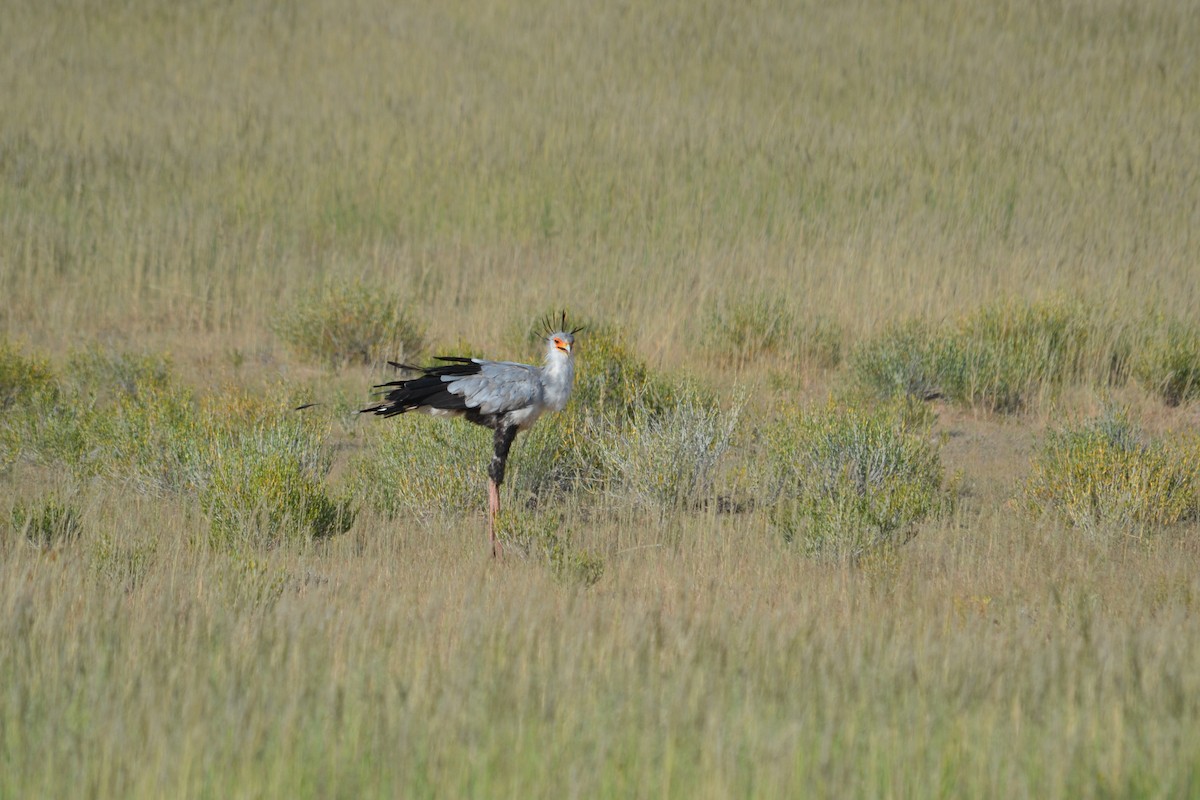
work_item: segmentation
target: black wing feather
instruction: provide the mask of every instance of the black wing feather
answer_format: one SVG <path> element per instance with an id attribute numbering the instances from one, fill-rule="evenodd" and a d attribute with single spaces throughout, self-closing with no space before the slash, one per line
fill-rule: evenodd
<path id="1" fill-rule="evenodd" d="M 420 367 L 392 362 L 388 363 L 397 368 L 421 373 L 419 377 L 388 382 L 373 388 L 389 390 L 382 393 L 382 403 L 361 410 L 360 413 L 373 413 L 380 416 L 389 417 L 423 408 L 430 408 L 453 411 L 466 411 L 467 407 L 464 397 L 449 392 L 448 383 L 442 379 L 449 376 L 457 377 L 478 374 L 481 370 L 481 365 L 468 358 L 440 356 L 436 359 L 449 363 L 432 367 Z"/>

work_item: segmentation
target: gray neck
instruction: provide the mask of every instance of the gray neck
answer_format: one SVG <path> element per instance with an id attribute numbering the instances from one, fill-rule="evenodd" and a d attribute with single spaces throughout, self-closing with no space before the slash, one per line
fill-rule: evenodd
<path id="1" fill-rule="evenodd" d="M 565 407 L 571 392 L 574 376 L 574 367 L 573 360 L 561 354 L 556 351 L 548 356 L 542 374 L 545 403 L 550 410 L 560 411 Z"/>

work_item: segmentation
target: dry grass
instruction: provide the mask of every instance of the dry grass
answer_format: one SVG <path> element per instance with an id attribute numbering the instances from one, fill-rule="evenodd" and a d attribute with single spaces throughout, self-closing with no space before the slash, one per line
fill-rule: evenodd
<path id="1" fill-rule="evenodd" d="M 433 338 L 485 342 L 531 309 L 563 304 L 628 323 L 643 351 L 682 361 L 704 330 L 693 311 L 729 293 L 786 297 L 795 313 L 831 312 L 857 334 L 897 315 L 954 313 L 992 298 L 1087 294 L 1185 316 L 1195 308 L 1196 178 L 1186 167 L 1200 149 L 1196 19 L 1185 3 L 1091 4 L 1052 11 L 1033 3 L 990 10 L 971 4 L 921 3 L 900 8 L 646 3 L 628 7 L 443 4 L 420 11 L 373 3 L 309 3 L 268 13 L 247 2 L 170 7 L 139 0 L 115 10 L 91 5 L 74 14 L 40 3 L 9 3 L 3 11 L 6 112 L 0 121 L 6 326 L 57 344 L 81 331 L 253 337 L 268 328 L 276 300 L 303 296 L 327 277 L 372 279 L 428 306 Z M 495 312 L 496 296 L 505 296 L 513 318 Z"/>
<path id="2" fill-rule="evenodd" d="M 17 0 L 0 12 L 0 666 L 0 796 L 900 796 L 1175 797 L 1200 795 L 1198 523 L 1138 525 L 1139 538 L 1085 535 L 1055 515 L 1028 515 L 1021 491 L 1064 417 L 1087 418 L 1115 398 L 1152 437 L 1194 432 L 1200 207 L 1200 18 L 1186 2 L 803 4 L 772 2 L 515 3 L 247 2 L 57 4 Z M 378 368 L 312 366 L 284 345 L 279 313 L 298 313 L 305 333 L 345 332 L 317 361 L 377 363 L 358 316 L 306 306 L 331 286 L 373 286 L 386 339 L 520 358 L 531 319 L 563 306 L 586 316 L 578 398 L 558 422 L 517 442 L 507 524 L 517 546 L 501 565 L 484 557 L 480 463 L 390 499 L 370 501 L 363 457 L 394 470 L 437 462 L 438 438 L 351 418 Z M 915 518 L 910 542 L 844 563 L 813 559 L 781 533 L 753 493 L 760 420 L 788 421 L 827 407 L 834 427 L 851 400 L 873 414 L 842 359 L 899 330 L 960 332 L 935 426 L 911 446 L 938 456 L 956 496 L 939 515 Z M 212 511 L 244 481 L 236 457 L 207 503 L 177 468 L 218 445 L 251 455 L 292 405 L 312 400 L 302 452 L 263 478 L 238 513 L 274 530 L 266 501 L 309 507 L 275 485 L 359 508 L 348 531 L 333 536 L 212 536 Z M 1066 297 L 1088 323 L 1060 342 L 1054 310 Z M 886 364 L 911 365 L 923 344 L 895 337 Z M 700 493 L 682 498 L 675 474 L 702 474 Z M 456 453 L 477 451 L 469 431 L 453 432 Z M 188 433 L 196 421 L 211 421 L 222 437 Z M 442 485 L 459 500 L 431 514 Z M 638 496 L 660 476 L 670 491 Z"/>
<path id="3" fill-rule="evenodd" d="M 530 561 L 491 565 L 481 553 L 478 524 L 421 532 L 369 521 L 320 549 L 276 551 L 253 559 L 192 550 L 167 537 L 134 584 L 112 581 L 86 548 L 46 552 L 9 544 L 4 557 L 4 794 L 64 795 L 82 786 L 103 795 L 629 795 L 1055 795 L 1188 796 L 1196 791 L 1196 766 L 1188 745 L 1199 712 L 1196 537 L 1166 537 L 1153 548 L 1092 547 L 1053 528 L 1014 530 L 1008 515 L 992 513 L 930 529 L 889 560 L 854 571 L 814 565 L 758 527 L 708 517 L 691 521 L 675 546 L 663 542 L 676 534 L 647 523 L 634 530 L 584 526 L 611 559 L 604 579 L 589 591 L 558 583 Z M 85 516 L 92 530 L 108 521 L 121 548 L 134 548 L 146 529 L 178 529 L 187 523 L 153 506 L 118 512 L 98 502 Z"/>

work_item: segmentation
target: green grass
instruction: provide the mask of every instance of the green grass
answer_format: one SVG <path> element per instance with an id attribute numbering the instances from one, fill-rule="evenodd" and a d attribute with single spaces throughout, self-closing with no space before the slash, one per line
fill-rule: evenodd
<path id="1" fill-rule="evenodd" d="M 1169 405 L 1177 405 L 1200 397 L 1200 326 L 1173 319 L 1165 325 L 1163 330 L 1148 345 L 1136 364 L 1135 371 L 1140 380 L 1164 399 Z"/>
<path id="2" fill-rule="evenodd" d="M 84 781 L 104 795 L 190 794 L 626 794 L 630 793 L 774 795 L 809 792 L 824 795 L 1026 793 L 1188 796 L 1194 789 L 1196 762 L 1185 743 L 1196 717 L 1195 573 L 1187 566 L 1188 545 L 1093 554 L 1047 537 L 1011 538 L 1003 517 L 978 521 L 972 543 L 945 527 L 905 549 L 890 573 L 809 567 L 744 527 L 700 526 L 707 543 L 674 551 L 653 548 L 615 559 L 598 585 L 585 592 L 517 559 L 498 568 L 478 558 L 475 537 L 448 531 L 409 539 L 374 525 L 330 550 L 278 552 L 273 560 L 229 560 L 162 545 L 136 584 L 94 579 L 82 559 L 47 560 L 25 549 L 4 559 L 6 594 L 7 641 L 0 664 L 8 676 L 1 747 L 5 793 L 61 794 Z"/>
<path id="3" fill-rule="evenodd" d="M 1200 18 L 1188 2 L 1063 4 L 731 2 L 387 3 L 382 0 L 61 4 L 13 0 L 0 13 L 0 796 L 1181 797 L 1199 796 L 1200 525 L 1194 507 L 1200 182 Z M 517 440 L 504 490 L 505 561 L 488 558 L 484 514 L 488 432 L 431 419 L 355 419 L 386 359 L 448 353 L 539 359 L 526 333 L 542 314 L 567 308 L 576 326 L 578 379 L 571 405 Z M 1129 413 L 1083 424 L 1109 403 Z"/>
<path id="4" fill-rule="evenodd" d="M 750 362 L 770 363 L 795 362 L 822 368 L 836 367 L 842 359 L 843 332 L 824 315 L 807 318 L 797 318 L 780 295 L 723 299 L 708 310 L 704 340 L 717 361 L 724 365 L 743 366 Z"/>
<path id="5" fill-rule="evenodd" d="M 30 543 L 39 548 L 50 548 L 68 543 L 79 537 L 81 530 L 80 511 L 73 505 L 53 494 L 37 502 L 27 503 L 19 500 L 11 509 L 9 521 L 9 530 L 12 534 L 21 535 Z"/>
<path id="6" fill-rule="evenodd" d="M 18 348 L 6 340 L 0 340 L 0 410 L 6 410 L 18 404 L 29 404 L 46 401 L 45 395 L 52 394 L 55 387 L 55 377 L 46 360 L 27 356 Z"/>
<path id="7" fill-rule="evenodd" d="M 275 544 L 285 537 L 322 538 L 345 532 L 352 525 L 355 511 L 349 497 L 334 497 L 323 481 L 330 468 L 329 457 L 320 435 L 297 420 L 247 429 L 231 436 L 221 436 L 210 442 L 200 473 L 199 504 L 210 520 L 212 536 L 220 544 L 240 543 Z"/>
<path id="8" fill-rule="evenodd" d="M 390 517 L 428 519 L 446 511 L 483 506 L 487 464 L 491 454 L 492 437 L 489 431 L 465 424 L 449 425 L 443 421 L 414 417 L 383 421 L 367 420 L 380 428 L 376 445 L 361 455 L 352 478 L 356 494 L 375 510 Z"/>
<path id="9" fill-rule="evenodd" d="M 714 489 L 721 464 L 731 445 L 739 418 L 739 409 L 724 410 L 698 399 L 681 397 L 671 408 L 662 412 L 640 411 L 624 424 L 599 426 L 591 435 L 605 491 L 623 506 L 656 510 L 664 513 L 684 509 L 704 507 L 717 498 Z"/>
<path id="10" fill-rule="evenodd" d="M 0 422 L 0 470 L 7 470 L 16 461 L 20 453 L 23 439 L 19 424 L 14 424 L 12 417 L 20 414 L 19 407 L 40 405 L 53 401 L 57 388 L 56 379 L 47 361 L 26 355 L 22 350 L 6 340 L 0 338 L 0 412 L 4 413 L 5 419 Z"/>

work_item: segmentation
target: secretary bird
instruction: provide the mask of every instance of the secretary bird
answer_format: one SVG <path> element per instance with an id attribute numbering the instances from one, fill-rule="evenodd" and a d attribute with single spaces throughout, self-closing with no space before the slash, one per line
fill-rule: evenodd
<path id="1" fill-rule="evenodd" d="M 449 356 L 435 357 L 444 364 L 430 367 L 420 367 L 394 362 L 387 362 L 400 370 L 419 373 L 418 377 L 393 381 L 373 387 L 385 390 L 379 403 L 360 411 L 388 417 L 415 411 L 442 417 L 460 417 L 494 431 L 494 454 L 488 470 L 489 538 L 493 558 L 501 552 L 496 526 L 500 506 L 499 489 L 503 482 L 508 454 L 517 433 L 529 429 L 546 411 L 557 412 L 564 408 L 571 393 L 574 377 L 574 336 L 583 329 L 566 330 L 566 315 L 564 311 L 558 330 L 550 331 L 547 323 L 545 360 L 541 367 L 518 363 Z"/>

